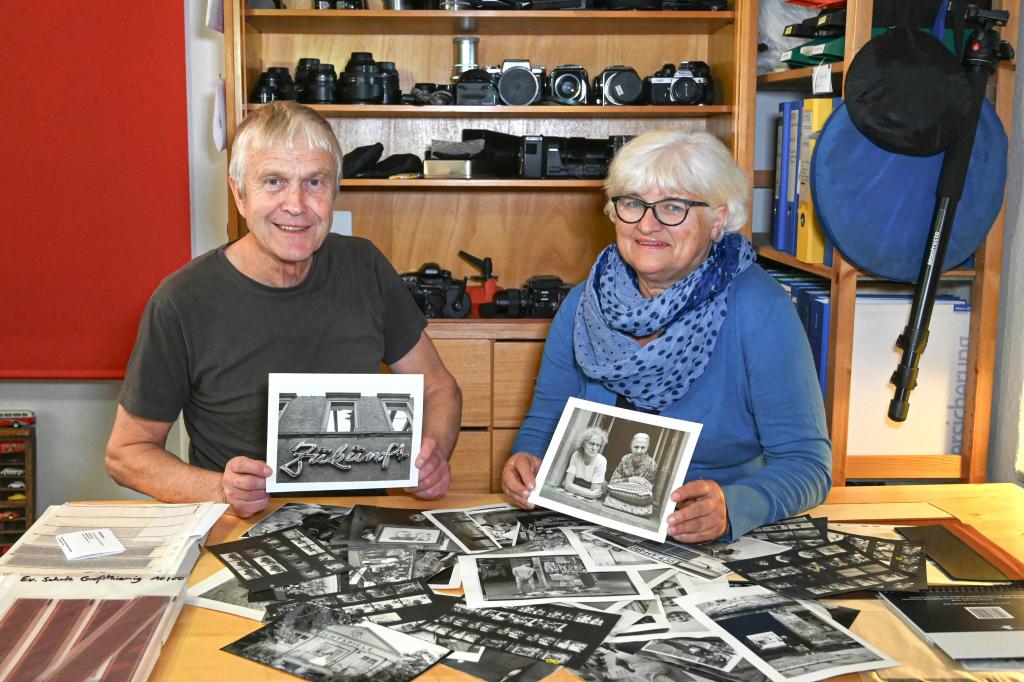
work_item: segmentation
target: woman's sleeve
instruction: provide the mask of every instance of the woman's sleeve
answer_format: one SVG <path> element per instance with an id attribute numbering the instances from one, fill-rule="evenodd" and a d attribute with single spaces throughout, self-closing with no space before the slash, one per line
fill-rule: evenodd
<path id="1" fill-rule="evenodd" d="M 574 480 L 576 473 L 576 466 L 577 458 L 574 452 L 570 457 L 569 463 L 562 481 L 561 485 L 565 486 L 567 482 Z"/>
<path id="2" fill-rule="evenodd" d="M 767 465 L 749 477 L 723 486 L 728 509 L 731 538 L 739 537 L 755 527 L 802 512 L 823 502 L 831 487 L 831 447 L 826 428 L 823 402 L 806 335 L 789 297 L 780 291 L 767 306 L 747 307 L 750 313 L 740 322 L 742 357 L 731 360 L 746 368 L 750 405 Z"/>
<path id="3" fill-rule="evenodd" d="M 512 452 L 526 452 L 543 457 L 568 398 L 582 394 L 581 383 L 575 362 L 573 346 L 573 327 L 580 288 L 576 288 L 567 298 L 556 315 L 550 327 L 543 354 L 540 370 L 537 376 L 531 405 L 514 442 Z"/>

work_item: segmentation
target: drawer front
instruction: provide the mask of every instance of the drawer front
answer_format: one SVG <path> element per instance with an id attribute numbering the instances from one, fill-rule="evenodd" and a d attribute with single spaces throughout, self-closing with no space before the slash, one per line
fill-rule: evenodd
<path id="1" fill-rule="evenodd" d="M 499 428 L 519 428 L 531 402 L 536 376 L 539 369 L 544 345 L 541 341 L 506 342 L 496 341 L 494 345 L 494 378 L 496 389 L 494 396 L 494 427 Z"/>
<path id="2" fill-rule="evenodd" d="M 462 426 L 477 427 L 486 427 L 490 425 L 491 417 L 491 341 L 484 339 L 438 339 L 433 342 L 444 363 L 455 379 L 462 391 Z"/>
<path id="3" fill-rule="evenodd" d="M 491 492 L 502 493 L 501 480 L 502 470 L 506 461 L 510 457 L 513 443 L 518 429 L 493 429 L 491 441 L 492 446 L 490 458 L 491 474 Z"/>

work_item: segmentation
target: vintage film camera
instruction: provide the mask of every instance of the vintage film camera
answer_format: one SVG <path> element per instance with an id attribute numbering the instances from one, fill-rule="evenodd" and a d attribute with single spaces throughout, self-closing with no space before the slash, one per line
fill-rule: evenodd
<path id="1" fill-rule="evenodd" d="M 523 136 L 519 158 L 519 175 L 524 178 L 571 178 L 575 179 L 602 178 L 606 177 L 608 166 L 616 153 L 632 136 L 613 136 L 602 139 L 594 139 L 578 137 Z"/>
<path id="2" fill-rule="evenodd" d="M 713 82 L 709 65 L 702 61 L 683 61 L 677 68 L 672 64 L 666 64 L 658 71 L 644 81 L 650 104 L 655 105 L 704 105 L 713 103 L 714 97 Z"/>
<path id="3" fill-rule="evenodd" d="M 533 67 L 528 59 L 505 59 L 500 67 L 488 67 L 487 71 L 495 75 L 498 95 L 500 100 L 503 104 L 515 106 L 524 106 L 533 104 L 541 100 L 543 92 L 543 85 L 545 81 L 545 70 L 543 66 Z"/>
<path id="4" fill-rule="evenodd" d="M 493 303 L 480 304 L 480 316 L 485 317 L 499 317 L 520 318 L 524 317 L 541 318 L 553 318 L 559 307 L 571 288 L 557 276 L 549 275 L 542 275 L 529 278 L 522 289 L 511 289 L 499 291 L 495 294 Z"/>
<path id="5" fill-rule="evenodd" d="M 618 106 L 639 104 L 645 91 L 643 81 L 633 67 L 618 65 L 608 67 L 595 77 L 593 84 L 594 102 L 600 105 L 613 105 Z"/>
<path id="6" fill-rule="evenodd" d="M 471 69 L 460 74 L 455 85 L 455 99 L 457 104 L 472 106 L 490 106 L 499 104 L 497 80 L 492 73 L 485 69 Z"/>
<path id="7" fill-rule="evenodd" d="M 467 316 L 471 309 L 471 301 L 466 289 L 467 282 L 465 278 L 456 282 L 452 277 L 450 271 L 442 269 L 437 263 L 429 262 L 423 264 L 418 271 L 400 274 L 400 277 L 412 295 L 417 305 L 427 318 L 462 318 Z"/>
<path id="8" fill-rule="evenodd" d="M 552 69 L 545 85 L 545 95 L 560 104 L 587 104 L 590 100 L 590 80 L 587 72 L 581 65 L 563 65 Z"/>

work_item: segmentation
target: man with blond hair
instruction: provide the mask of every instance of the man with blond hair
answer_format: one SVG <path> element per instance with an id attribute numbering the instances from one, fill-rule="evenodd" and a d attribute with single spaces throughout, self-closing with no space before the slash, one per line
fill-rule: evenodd
<path id="1" fill-rule="evenodd" d="M 266 479 L 272 473 L 265 461 L 268 374 L 272 372 L 321 373 L 374 373 L 383 361 L 394 372 L 424 375 L 424 427 L 417 464 L 420 470 L 419 486 L 410 491 L 422 498 L 442 497 L 452 481 L 448 461 L 457 438 L 461 414 L 461 393 L 424 331 L 426 322 L 391 265 L 368 240 L 329 233 L 341 172 L 342 151 L 329 124 L 311 109 L 289 102 L 275 102 L 250 113 L 235 134 L 228 179 L 234 200 L 250 231 L 242 238 L 204 254 L 163 280 L 147 305 L 129 364 L 106 454 L 107 472 L 120 484 L 167 502 L 224 501 L 238 516 L 247 517 L 267 507 Z M 165 450 L 167 434 L 181 412 L 191 439 L 188 464 Z"/>

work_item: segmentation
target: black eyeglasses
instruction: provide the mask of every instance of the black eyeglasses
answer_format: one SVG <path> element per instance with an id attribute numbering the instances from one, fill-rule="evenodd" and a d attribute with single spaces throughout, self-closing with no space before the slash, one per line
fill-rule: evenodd
<path id="1" fill-rule="evenodd" d="M 667 198 L 651 203 L 646 202 L 636 197 L 630 196 L 615 196 L 611 199 L 617 217 L 625 223 L 634 224 L 639 223 L 645 215 L 648 209 L 652 210 L 656 219 L 665 226 L 677 226 L 684 222 L 691 207 L 709 207 L 709 203 L 679 198 Z"/>

